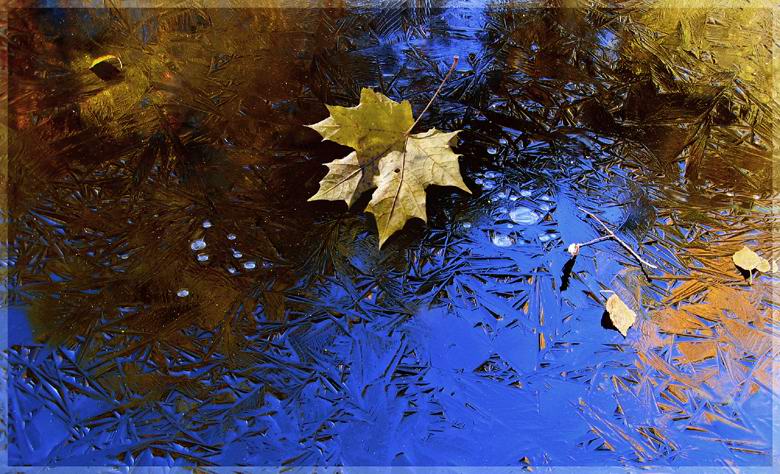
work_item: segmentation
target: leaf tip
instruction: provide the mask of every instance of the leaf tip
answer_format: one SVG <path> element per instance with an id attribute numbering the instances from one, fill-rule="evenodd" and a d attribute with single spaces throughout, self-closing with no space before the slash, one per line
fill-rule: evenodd
<path id="1" fill-rule="evenodd" d="M 384 245 L 390 237 L 390 235 L 384 235 L 380 232 L 378 236 L 378 248 L 381 250 Z"/>

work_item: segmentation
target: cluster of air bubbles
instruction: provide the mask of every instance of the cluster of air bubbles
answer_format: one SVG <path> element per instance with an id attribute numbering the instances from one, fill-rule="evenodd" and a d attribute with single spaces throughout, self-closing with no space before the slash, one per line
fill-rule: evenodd
<path id="1" fill-rule="evenodd" d="M 509 247 L 515 244 L 515 238 L 510 235 L 505 234 L 497 232 L 493 232 L 491 239 L 492 243 L 498 247 Z"/>
<path id="2" fill-rule="evenodd" d="M 477 179 L 482 182 L 476 184 L 481 184 L 481 185 L 484 190 L 488 190 L 488 191 L 493 189 L 497 186 L 496 185 L 495 181 L 488 179 L 481 180 Z"/>
<path id="3" fill-rule="evenodd" d="M 211 259 L 208 254 L 199 251 L 203 250 L 207 246 L 205 238 L 201 237 L 194 240 L 189 244 L 192 251 L 196 252 L 196 261 L 203 263 L 207 262 Z M 239 268 L 246 270 L 253 270 L 258 268 L 258 263 L 254 260 L 247 260 L 235 265 L 231 265 L 227 266 L 227 272 L 232 275 L 239 273 Z M 241 251 L 235 248 L 230 249 L 233 258 L 237 259 L 241 259 L 245 256 Z M 273 264 L 269 261 L 263 261 L 259 264 L 265 269 L 272 268 Z M 225 236 L 228 241 L 237 241 L 237 234 L 230 233 Z M 210 220 L 206 220 L 202 224 L 203 229 L 207 229 L 214 227 Z M 178 294 L 181 298 L 189 294 L 187 290 L 180 290 Z"/>
<path id="4" fill-rule="evenodd" d="M 543 194 L 535 199 L 531 199 L 537 193 L 530 189 L 521 189 L 517 191 L 507 189 L 495 194 L 499 198 L 490 202 L 501 201 L 506 205 L 500 205 L 494 209 L 493 215 L 498 217 L 498 223 L 504 226 L 503 232 L 495 228 L 489 234 L 491 242 L 498 247 L 510 247 L 521 241 L 531 243 L 522 238 L 523 228 L 532 228 L 542 222 L 547 214 L 555 208 L 554 199 L 548 194 Z M 559 234 L 546 229 L 538 234 L 538 242 L 544 245 L 559 239 Z M 489 173 L 485 173 L 486 178 Z"/>
<path id="5" fill-rule="evenodd" d="M 509 212 L 509 216 L 512 221 L 517 224 L 526 225 L 534 225 L 538 223 L 541 218 L 539 214 L 527 207 L 522 206 L 518 206 Z"/>
<path id="6" fill-rule="evenodd" d="M 476 185 L 487 191 L 494 190 L 497 186 L 496 179 L 501 177 L 501 173 L 494 171 L 488 171 L 484 173 L 478 172 L 474 181 Z"/>
<path id="7" fill-rule="evenodd" d="M 539 235 L 539 240 L 544 243 L 558 238 L 558 234 L 553 232 L 554 233 L 544 233 Z"/>

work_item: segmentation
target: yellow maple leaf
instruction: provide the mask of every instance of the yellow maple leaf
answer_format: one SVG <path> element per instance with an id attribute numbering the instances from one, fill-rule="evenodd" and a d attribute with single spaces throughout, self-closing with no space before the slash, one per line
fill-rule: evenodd
<path id="1" fill-rule="evenodd" d="M 411 134 L 414 123 L 411 107 L 408 101 L 396 102 L 368 88 L 363 88 L 359 105 L 352 107 L 328 106 L 330 117 L 310 126 L 328 140 L 350 147 L 356 150 L 345 157 L 325 164 L 330 169 L 321 181 L 319 191 L 308 200 L 344 200 L 350 207 L 364 191 L 377 187 L 366 210 L 376 217 L 380 247 L 411 218 L 427 219 L 425 190 L 430 185 L 453 186 L 470 193 L 460 174 L 457 156 L 450 147 L 458 132 L 443 132 L 432 128 L 425 133 Z"/>

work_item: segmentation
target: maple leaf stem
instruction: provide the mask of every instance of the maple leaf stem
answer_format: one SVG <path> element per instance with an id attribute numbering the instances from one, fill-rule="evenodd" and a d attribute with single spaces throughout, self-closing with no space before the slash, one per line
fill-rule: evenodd
<path id="1" fill-rule="evenodd" d="M 441 82 L 439 86 L 430 100 L 426 106 L 409 129 L 405 132 L 407 136 L 417 124 L 432 104 L 437 97 L 441 91 L 444 85 L 451 75 L 456 67 L 459 61 L 459 56 L 455 55 L 453 58 L 453 62 L 449 70 Z"/>

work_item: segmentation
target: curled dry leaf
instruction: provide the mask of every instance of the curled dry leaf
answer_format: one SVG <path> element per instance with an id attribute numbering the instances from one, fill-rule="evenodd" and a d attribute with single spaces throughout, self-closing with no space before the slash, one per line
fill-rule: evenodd
<path id="1" fill-rule="evenodd" d="M 768 272 L 771 268 L 769 261 L 766 259 L 761 257 L 749 248 L 744 246 L 732 256 L 733 261 L 736 266 L 741 269 L 749 272 L 755 270 L 762 272 Z"/>
<path id="2" fill-rule="evenodd" d="M 93 60 L 89 68 L 96 76 L 105 81 L 113 79 L 117 77 L 122 69 L 122 63 L 120 58 L 112 54 L 108 54 L 97 57 Z"/>
<path id="3" fill-rule="evenodd" d="M 629 328 L 633 325 L 636 320 L 636 313 L 632 310 L 615 294 L 614 294 L 608 298 L 605 307 L 611 322 L 616 329 L 625 337 Z"/>
<path id="4" fill-rule="evenodd" d="M 345 157 L 327 164 L 329 171 L 321 181 L 319 191 L 309 200 L 344 200 L 350 207 L 363 192 L 376 187 L 366 210 L 376 218 L 380 247 L 394 233 L 403 228 L 406 221 L 414 217 L 426 220 L 426 188 L 431 185 L 453 186 L 470 193 L 460 174 L 457 154 L 450 149 L 458 131 L 446 133 L 435 129 L 416 134 L 409 134 L 414 122 L 409 101 L 396 102 L 368 88 L 363 88 L 361 94 L 360 104 L 354 107 L 327 106 L 331 115 L 322 121 L 310 126 L 325 138 L 356 150 Z"/>

